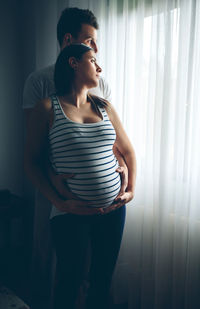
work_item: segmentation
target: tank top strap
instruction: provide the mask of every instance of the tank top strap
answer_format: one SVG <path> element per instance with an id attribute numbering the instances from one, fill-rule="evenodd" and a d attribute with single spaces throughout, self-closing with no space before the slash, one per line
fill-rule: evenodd
<path id="1" fill-rule="evenodd" d="M 50 98 L 51 98 L 52 105 L 54 112 L 56 115 L 59 114 L 61 109 L 60 110 L 60 105 L 58 101 L 57 97 L 54 93 Z"/>
<path id="2" fill-rule="evenodd" d="M 106 111 L 104 107 L 97 106 L 101 114 L 104 121 L 109 121 L 109 119 Z"/>
<path id="3" fill-rule="evenodd" d="M 56 121 L 57 119 L 61 120 L 59 119 L 66 119 L 64 113 L 63 115 L 63 111 L 57 97 L 54 93 L 50 98 L 51 98 L 52 105 L 54 112 L 54 120 Z"/>

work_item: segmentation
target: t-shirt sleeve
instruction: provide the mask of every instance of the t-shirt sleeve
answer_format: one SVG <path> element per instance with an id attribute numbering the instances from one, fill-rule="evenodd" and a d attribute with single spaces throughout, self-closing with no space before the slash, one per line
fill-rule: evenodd
<path id="1" fill-rule="evenodd" d="M 36 78 L 32 73 L 27 79 L 24 86 L 23 97 L 23 107 L 24 109 L 29 108 L 33 108 L 37 102 L 41 100 L 42 98 L 42 83 L 41 83 L 39 78 Z"/>
<path id="2" fill-rule="evenodd" d="M 110 102 L 112 101 L 111 93 L 111 89 L 108 83 L 105 78 L 102 78 L 101 81 L 102 82 L 101 89 L 103 93 L 103 98 Z"/>

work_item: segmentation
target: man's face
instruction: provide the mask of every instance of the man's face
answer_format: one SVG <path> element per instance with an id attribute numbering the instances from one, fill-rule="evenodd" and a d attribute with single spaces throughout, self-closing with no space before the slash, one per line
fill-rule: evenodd
<path id="1" fill-rule="evenodd" d="M 77 38 L 75 38 L 71 36 L 69 37 L 69 41 L 65 39 L 68 34 L 65 36 L 63 44 L 63 48 L 67 45 L 71 43 L 71 44 L 76 43 L 83 43 L 94 49 L 95 53 L 99 52 L 98 51 L 97 44 L 97 30 L 93 27 L 90 25 L 86 24 L 82 24 L 81 30 Z"/>

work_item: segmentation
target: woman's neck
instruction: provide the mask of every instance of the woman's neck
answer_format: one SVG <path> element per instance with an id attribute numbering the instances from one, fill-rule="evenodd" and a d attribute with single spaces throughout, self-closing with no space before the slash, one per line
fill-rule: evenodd
<path id="1" fill-rule="evenodd" d="M 71 104 L 77 107 L 78 108 L 80 108 L 83 104 L 87 103 L 87 98 L 88 90 L 87 88 L 83 88 L 77 89 L 78 88 L 73 88 L 71 92 L 71 93 L 68 94 L 62 97 L 63 102 L 65 102 L 69 104 Z"/>

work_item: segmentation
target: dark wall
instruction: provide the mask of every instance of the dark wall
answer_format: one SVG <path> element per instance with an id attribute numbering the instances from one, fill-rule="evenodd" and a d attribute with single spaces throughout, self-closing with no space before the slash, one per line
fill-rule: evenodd
<path id="1" fill-rule="evenodd" d="M 6 188 L 19 195 L 23 195 L 28 192 L 26 178 L 24 181 L 23 160 L 24 128 L 24 120 L 22 106 L 22 97 L 24 81 L 27 75 L 35 66 L 34 52 L 33 51 L 35 42 L 34 27 L 34 7 L 31 1 L 23 1 L 11 0 L 9 1 L 1 1 L 0 6 L 0 35 L 1 39 L 0 56 L 0 143 L 0 190 Z"/>

